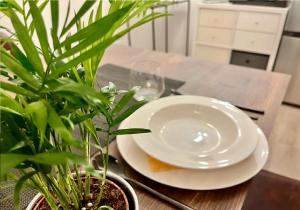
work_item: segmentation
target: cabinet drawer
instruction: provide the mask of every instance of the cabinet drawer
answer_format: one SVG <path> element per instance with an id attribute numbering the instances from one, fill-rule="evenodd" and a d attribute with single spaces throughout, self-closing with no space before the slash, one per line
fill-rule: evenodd
<path id="1" fill-rule="evenodd" d="M 199 11 L 198 20 L 198 24 L 201 26 L 223 27 L 228 28 L 235 28 L 237 19 L 237 15 L 238 13 L 233 11 L 227 10 L 220 10 L 204 9 L 200 9 Z"/>
<path id="2" fill-rule="evenodd" d="M 210 44 L 215 46 L 230 47 L 232 46 L 234 35 L 234 31 L 233 31 L 229 29 L 223 29 L 204 27 L 199 27 L 197 37 L 197 42 L 204 44 Z"/>
<path id="3" fill-rule="evenodd" d="M 211 47 L 200 45 L 196 45 L 195 48 L 193 57 L 199 58 L 205 60 L 221 63 L 229 63 L 230 56 L 231 52 L 231 50 L 222 48 L 215 47 Z"/>
<path id="4" fill-rule="evenodd" d="M 268 14 L 253 12 L 240 12 L 238 20 L 237 27 L 239 29 L 254 31 L 267 32 L 272 33 L 276 33 L 278 29 L 280 18 L 281 17 L 277 14 Z"/>
<path id="5" fill-rule="evenodd" d="M 274 43 L 275 37 L 275 35 L 269 34 L 251 32 L 241 31 L 236 31 L 234 42 L 234 48 L 240 50 L 250 51 L 254 52 L 270 54 L 272 51 Z"/>
<path id="6" fill-rule="evenodd" d="M 231 64 L 234 64 L 244 66 L 261 69 L 266 69 L 268 64 L 269 56 L 267 55 L 251 53 L 244 52 L 240 51 L 235 51 L 235 49 L 232 53 L 230 61 Z"/>

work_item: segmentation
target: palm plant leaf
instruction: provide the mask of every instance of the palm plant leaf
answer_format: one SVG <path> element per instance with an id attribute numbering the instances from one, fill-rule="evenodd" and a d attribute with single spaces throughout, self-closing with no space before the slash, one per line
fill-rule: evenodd
<path id="1" fill-rule="evenodd" d="M 51 78 L 55 78 L 59 76 L 62 73 L 69 70 L 72 67 L 77 65 L 90 58 L 100 54 L 98 53 L 104 50 L 118 39 L 125 35 L 126 34 L 133 29 L 152 20 L 166 15 L 161 13 L 156 13 L 154 14 L 148 15 L 130 27 L 122 31 L 110 38 L 109 38 L 102 42 L 94 46 L 90 49 L 81 54 L 63 65 L 57 66 L 56 71 L 51 74 Z M 59 60 L 63 57 L 58 57 L 57 60 Z M 82 48 L 86 48 L 86 46 L 82 46 Z M 84 49 L 76 49 L 80 51 Z"/>
<path id="2" fill-rule="evenodd" d="M 78 44 L 78 45 L 57 58 L 57 60 L 59 60 L 67 57 L 84 49 L 94 43 L 101 38 L 110 30 L 113 23 L 119 19 L 131 9 L 132 5 L 126 7 L 119 11 L 106 16 L 84 28 L 84 29 L 79 30 L 78 32 L 71 36 L 66 38 L 66 40 L 61 43 L 61 46 L 68 45 L 78 41 L 83 41 Z"/>
<path id="3" fill-rule="evenodd" d="M 9 8 L 13 8 L 17 11 L 21 13 L 22 13 L 23 9 L 19 6 L 15 0 L 4 0 L 0 2 L 0 11 L 8 15 L 9 13 L 6 12 L 9 10 Z"/>
<path id="4" fill-rule="evenodd" d="M 72 28 L 72 26 L 78 22 L 78 20 L 80 20 L 83 15 L 93 6 L 96 1 L 94 0 L 86 0 L 79 10 L 76 14 L 74 18 L 71 20 L 69 24 L 64 27 L 62 31 L 60 36 L 62 36 Z"/>
<path id="5" fill-rule="evenodd" d="M 21 154 L 17 154 L 11 153 L 5 154 L 1 153 L 0 156 L 0 162 L 1 160 L 0 169 L 0 180 L 2 180 L 4 179 L 6 174 L 13 168 L 14 168 L 18 165 L 24 161 L 25 161 L 28 156 L 28 155 Z"/>
<path id="6" fill-rule="evenodd" d="M 75 139 L 69 130 L 68 130 L 59 116 L 55 111 L 53 108 L 48 105 L 47 107 L 48 113 L 48 122 L 51 127 L 60 135 L 62 140 L 69 145 L 76 146 L 74 147 L 79 147 L 81 146 L 81 142 L 80 141 Z"/>
<path id="7" fill-rule="evenodd" d="M 23 115 L 25 113 L 23 108 L 17 101 L 10 97 L 5 94 L 1 91 L 0 94 L 0 110 L 12 113 L 19 115 Z"/>
<path id="8" fill-rule="evenodd" d="M 57 0 L 53 1 L 50 1 L 51 15 L 52 24 L 51 35 L 54 49 L 59 49 L 60 43 L 58 36 L 59 18 L 59 1 Z M 68 12 L 70 8 L 70 7 L 68 7 Z M 70 4 L 68 5 L 70 6 Z"/>
<path id="9" fill-rule="evenodd" d="M 44 2 L 42 2 L 42 4 L 38 6 L 38 8 L 40 11 L 41 14 L 46 7 L 49 1 L 50 0 L 44 0 Z M 30 36 L 31 34 L 32 36 L 35 29 L 33 20 L 30 24 L 28 29 L 29 29 Z M 27 21 L 31 13 L 29 11 L 27 15 L 25 18 Z"/>
<path id="10" fill-rule="evenodd" d="M 4 49 L 2 48 L 0 48 L 1 55 L 1 59 L 2 63 L 6 65 L 8 68 L 31 87 L 37 90 L 40 86 L 41 85 L 39 81 L 35 78 L 34 78 L 32 74 L 28 71 L 14 58 Z"/>
<path id="11" fill-rule="evenodd" d="M 94 117 L 97 113 L 98 112 L 93 111 L 95 112 L 93 112 L 86 114 L 80 114 L 82 115 L 77 114 L 72 116 L 71 120 L 74 124 L 78 124 L 88 119 L 90 119 Z"/>
<path id="12" fill-rule="evenodd" d="M 37 95 L 31 91 L 16 85 L 14 85 L 14 84 L 1 81 L 0 82 L 0 87 L 5 90 L 9 91 L 13 93 L 19 94 L 25 96 L 34 98 L 39 96 Z"/>
<path id="13" fill-rule="evenodd" d="M 50 56 L 48 40 L 46 28 L 43 19 L 41 12 L 37 6 L 35 1 L 29 1 L 30 8 L 30 12 L 32 16 L 34 26 L 36 30 L 39 41 L 43 54 L 44 57 L 47 63 L 50 63 L 51 58 Z M 48 2 L 47 0 L 46 2 Z"/>
<path id="14" fill-rule="evenodd" d="M 14 201 L 15 209 L 17 210 L 21 210 L 20 203 L 20 194 L 25 183 L 29 179 L 33 176 L 38 173 L 37 171 L 33 171 L 31 172 L 30 172 L 21 177 L 17 183 L 16 184 L 14 192 Z"/>
<path id="15" fill-rule="evenodd" d="M 68 0 L 67 12 L 66 13 L 64 23 L 63 22 L 63 27 L 61 28 L 65 28 L 69 17 L 70 11 L 70 0 Z"/>
<path id="16" fill-rule="evenodd" d="M 56 1 L 50 1 L 51 11 L 52 29 L 55 34 L 57 34 L 59 25 L 59 1 L 55 0 Z"/>
<path id="17" fill-rule="evenodd" d="M 26 70 L 34 73 L 34 67 L 30 62 L 24 53 L 18 48 L 16 44 L 12 43 L 11 44 L 11 52 L 14 57 L 21 63 Z"/>
<path id="18" fill-rule="evenodd" d="M 78 163 L 84 165 L 88 165 L 88 164 L 84 159 L 84 158 L 78 155 L 68 152 L 46 152 L 42 153 L 39 153 L 35 155 L 28 155 L 13 153 L 1 153 L 0 156 L 1 163 L 0 168 L 0 177 L 3 179 L 6 174 L 13 168 L 20 164 L 26 160 L 41 164 L 49 165 L 53 165 L 66 164 L 69 162 Z M 5 160 L 7 161 L 2 161 Z"/>
<path id="19" fill-rule="evenodd" d="M 112 114 L 116 114 L 120 112 L 132 99 L 135 94 L 135 91 L 133 90 L 131 90 L 127 92 L 120 100 L 115 106 L 112 111 Z"/>
<path id="20" fill-rule="evenodd" d="M 33 102 L 27 105 L 25 109 L 26 113 L 33 123 L 37 128 L 39 132 L 40 136 L 40 137 L 39 146 L 38 144 L 39 150 L 40 150 L 44 143 L 45 136 L 47 123 L 48 114 L 47 107 L 44 101 L 36 101 L 38 102 Z"/>
<path id="21" fill-rule="evenodd" d="M 28 160 L 41 164 L 49 165 L 53 165 L 66 164 L 69 162 L 76 163 L 84 165 L 88 165 L 88 164 L 85 159 L 81 156 L 70 152 L 60 152 L 56 151 L 54 152 L 49 152 L 39 153 L 35 155 L 27 157 Z"/>
<path id="22" fill-rule="evenodd" d="M 95 20 L 97 20 L 101 18 L 102 16 L 102 10 L 103 0 L 99 0 L 99 2 L 96 13 L 95 18 Z"/>
<path id="23" fill-rule="evenodd" d="M 23 25 L 18 17 L 12 9 L 9 10 L 10 14 L 10 17 L 18 38 L 30 62 L 34 67 L 36 69 L 34 69 L 42 78 L 44 75 L 43 66 L 41 61 L 37 50 L 32 40 L 26 27 Z"/>
<path id="24" fill-rule="evenodd" d="M 108 12 L 109 14 L 118 10 L 122 5 L 123 4 L 122 0 L 118 1 L 111 1 L 111 5 Z"/>
<path id="25" fill-rule="evenodd" d="M 24 128 L 24 126 L 20 125 L 24 121 L 25 117 L 20 115 L 9 112 L 3 111 L 1 113 L 1 126 L 0 139 L 1 137 L 0 146 L 0 153 L 7 153 L 14 152 L 14 150 L 19 149 L 22 147 L 22 143 L 20 142 L 24 142 L 24 145 L 31 147 L 27 150 L 21 150 L 25 153 L 22 154 L 30 154 L 35 150 L 33 145 L 31 141 L 26 141 L 26 137 L 23 132 L 23 130 L 19 128 Z"/>
<path id="26" fill-rule="evenodd" d="M 119 129 L 110 133 L 110 134 L 115 135 L 124 135 L 133 134 L 148 133 L 152 131 L 148 129 L 138 128 L 130 128 L 128 129 Z"/>
<path id="27" fill-rule="evenodd" d="M 146 103 L 145 101 L 141 101 L 139 102 L 138 102 L 130 107 L 114 119 L 112 123 L 112 126 L 117 125 L 123 121 L 123 120 L 127 118 L 138 109 Z"/>
<path id="28" fill-rule="evenodd" d="M 72 83 L 68 83 L 64 85 L 61 85 L 57 88 L 52 91 L 57 92 L 61 92 L 75 94 L 81 96 L 82 99 L 86 100 L 89 104 L 93 104 L 97 106 L 103 104 L 107 104 L 108 102 L 107 98 L 102 94 L 94 89 L 88 86 L 81 84 L 73 82 Z"/>

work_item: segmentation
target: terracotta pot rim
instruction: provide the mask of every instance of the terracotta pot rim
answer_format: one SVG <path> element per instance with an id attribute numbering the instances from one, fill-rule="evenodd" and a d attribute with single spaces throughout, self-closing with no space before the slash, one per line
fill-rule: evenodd
<path id="1" fill-rule="evenodd" d="M 132 210 L 139 210 L 138 201 L 137 196 L 134 190 L 130 184 L 124 179 L 118 175 L 111 172 L 107 172 L 107 177 L 109 181 L 118 186 L 122 190 L 126 197 L 128 202 L 131 198 L 133 205 L 134 203 L 134 209 Z M 33 210 L 37 203 L 39 203 L 44 200 L 42 198 L 41 200 L 42 194 L 40 193 L 38 193 L 31 201 L 27 207 L 26 210 Z M 84 170 L 81 174 L 85 174 Z M 102 173 L 101 171 L 98 172 Z M 129 209 L 131 210 L 131 208 Z M 124 189 L 125 188 L 127 189 Z"/>

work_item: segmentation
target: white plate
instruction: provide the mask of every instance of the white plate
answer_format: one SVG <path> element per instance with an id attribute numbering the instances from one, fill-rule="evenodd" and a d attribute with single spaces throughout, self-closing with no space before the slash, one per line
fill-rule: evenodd
<path id="1" fill-rule="evenodd" d="M 266 162 L 268 155 L 268 144 L 264 135 L 261 130 L 257 126 L 258 143 L 253 153 L 245 160 L 237 164 L 228 167 L 216 169 L 204 170 L 187 169 L 181 168 L 160 172 L 154 172 L 150 170 L 147 158 L 147 154 L 142 151 L 135 143 L 131 136 L 117 136 L 117 145 L 121 155 L 130 166 L 138 172 L 147 177 L 162 184 L 178 188 L 194 190 L 208 190 L 225 188 L 240 184 L 248 180 L 257 174 L 263 167 Z M 120 128 L 129 128 L 128 120 L 121 124 Z"/>
<path id="2" fill-rule="evenodd" d="M 152 133 L 134 135 L 133 137 L 137 145 L 143 150 L 150 155 L 161 161 L 180 167 L 194 169 L 208 169 L 219 168 L 235 164 L 247 158 L 255 149 L 257 142 L 257 138 L 255 126 L 251 119 L 244 113 L 229 103 L 210 98 L 197 96 L 173 96 L 160 99 L 152 102 L 145 105 L 132 115 L 131 127 L 141 127 L 151 129 Z"/>

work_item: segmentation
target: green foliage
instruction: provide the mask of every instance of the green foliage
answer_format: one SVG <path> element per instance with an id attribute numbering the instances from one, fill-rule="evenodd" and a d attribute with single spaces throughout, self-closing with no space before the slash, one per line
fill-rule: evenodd
<path id="1" fill-rule="evenodd" d="M 102 206 L 97 209 L 98 210 L 114 210 L 114 209 L 108 206 Z"/>
<path id="2" fill-rule="evenodd" d="M 43 67 L 42 63 L 38 54 L 38 51 L 34 44 L 32 39 L 31 38 L 29 33 L 29 29 L 23 24 L 13 9 L 9 9 L 10 18 L 14 28 L 19 41 L 22 45 L 22 47 L 26 54 L 28 59 L 33 66 L 34 66 L 36 73 L 37 73 L 41 76 L 45 75 L 44 74 Z"/>
<path id="3" fill-rule="evenodd" d="M 11 179 L 16 181 L 14 197 L 16 209 L 20 209 L 20 199 L 19 194 L 24 186 L 31 187 L 41 192 L 46 199 L 51 209 L 56 209 L 57 200 L 65 209 L 69 209 L 69 204 L 73 202 L 77 209 L 81 209 L 80 200 L 89 195 L 89 176 L 92 175 L 106 180 L 107 163 L 104 168 L 104 173 L 100 176 L 90 165 L 90 146 L 103 150 L 104 160 L 108 159 L 108 146 L 112 138 L 117 135 L 133 134 L 151 132 L 143 128 L 117 129 L 118 125 L 145 103 L 139 102 L 130 106 L 135 91 L 120 92 L 112 83 L 98 91 L 95 87 L 96 75 L 105 51 L 111 44 L 131 30 L 154 19 L 167 15 L 160 13 L 153 13 L 147 14 L 147 10 L 160 0 L 126 0 L 110 1 L 110 8 L 106 15 L 103 9 L 102 1 L 86 0 L 74 16 L 70 15 L 70 0 L 68 6 L 64 23 L 59 22 L 60 13 L 59 2 L 54 0 L 30 1 L 2 0 L 0 4 L 0 11 L 10 19 L 16 33 L 7 38 L 1 38 L 0 53 L 0 73 L 10 81 L 1 81 L 0 100 L 1 122 L 0 145 L 0 180 Z M 43 17 L 43 13 L 48 4 L 51 12 L 51 26 L 46 25 Z M 84 186 L 79 179 L 79 166 L 85 169 L 87 180 Z M 101 127 L 92 123 L 98 119 L 104 120 L 105 124 Z M 95 205 L 94 209 L 112 209 L 109 207 Z M 121 29 L 128 21 L 132 21 L 130 28 Z M 6 42 L 11 47 L 10 52 L 3 47 Z M 80 132 L 80 138 L 74 136 L 75 128 Z M 34 36 L 38 38 L 36 43 L 32 40 Z M 72 175 L 73 168 L 77 176 Z M 84 21 L 84 17 L 88 17 L 88 21 Z M 103 133 L 106 139 L 101 139 Z"/>
<path id="4" fill-rule="evenodd" d="M 112 135 L 123 135 L 134 134 L 143 133 L 147 133 L 152 132 L 148 129 L 136 128 L 131 128 L 129 129 L 119 129 L 110 133 Z"/>

